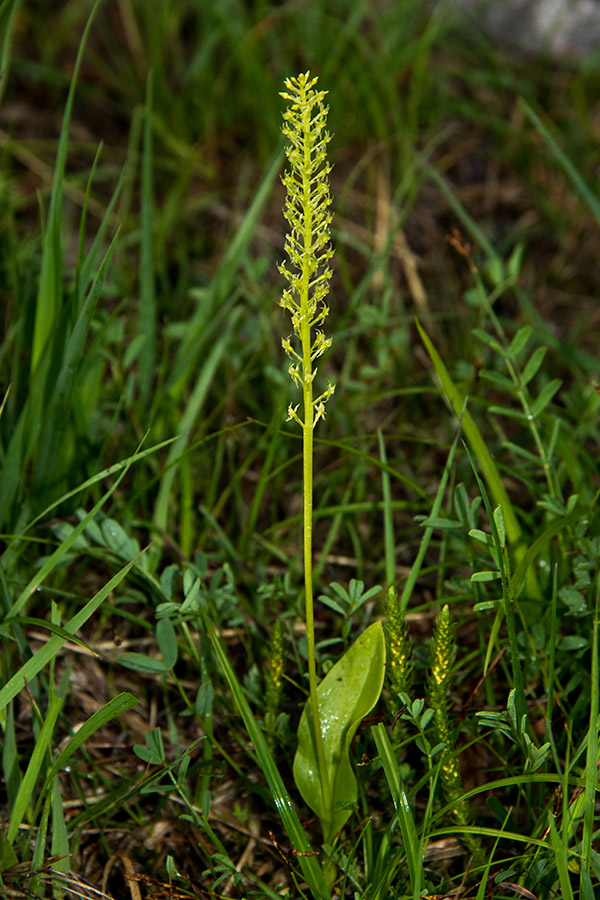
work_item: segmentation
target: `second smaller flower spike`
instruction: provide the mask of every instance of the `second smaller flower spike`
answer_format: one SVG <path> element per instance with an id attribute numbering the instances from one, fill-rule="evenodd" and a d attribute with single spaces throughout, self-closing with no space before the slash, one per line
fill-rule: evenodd
<path id="1" fill-rule="evenodd" d="M 386 622 L 385 626 L 387 657 L 387 672 L 391 695 L 390 697 L 391 711 L 395 712 L 399 704 L 398 696 L 402 693 L 409 694 L 412 677 L 411 652 L 411 645 L 404 616 L 401 610 L 396 587 L 392 584 L 388 589 L 385 604 Z"/>
<path id="2" fill-rule="evenodd" d="M 457 751 L 455 747 L 456 737 L 449 715 L 449 702 L 448 698 L 457 651 L 454 626 L 449 607 L 446 603 L 442 608 L 437 620 L 430 651 L 430 672 L 427 688 L 427 700 L 434 713 L 431 724 L 435 744 L 442 745 L 440 753 L 435 758 L 439 765 L 439 778 L 444 800 L 450 807 L 449 814 L 462 833 L 460 837 L 478 865 L 481 861 L 481 849 L 478 837 L 466 830 L 470 820 L 470 811 L 468 802 L 463 798 L 464 789 Z"/>

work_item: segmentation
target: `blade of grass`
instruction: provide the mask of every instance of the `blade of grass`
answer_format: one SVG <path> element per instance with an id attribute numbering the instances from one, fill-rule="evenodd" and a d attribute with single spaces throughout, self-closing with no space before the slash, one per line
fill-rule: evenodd
<path id="1" fill-rule="evenodd" d="M 509 498 L 497 468 L 477 426 L 469 411 L 465 409 L 463 416 L 463 429 L 469 444 L 478 462 L 495 504 L 502 507 L 511 553 L 516 564 L 521 561 L 526 551 L 522 533 L 512 504 Z M 417 319 L 417 327 L 449 403 L 458 418 L 461 414 L 465 399 L 455 385 L 439 354 Z M 530 567 L 526 573 L 527 587 L 530 594 L 537 599 L 541 599 L 541 591 L 534 570 Z"/>
<path id="2" fill-rule="evenodd" d="M 581 889 L 583 895 L 585 875 L 589 879 L 591 869 L 592 843 L 594 835 L 595 803 L 598 780 L 599 749 L 598 734 L 598 724 L 600 681 L 599 652 L 598 642 L 600 599 L 600 576 L 596 572 L 595 585 L 595 603 L 592 632 L 592 656 L 591 667 L 589 725 L 586 764 L 584 775 L 585 784 L 584 795 L 584 810 L 582 844 L 581 851 Z"/>
<path id="3" fill-rule="evenodd" d="M 63 503 L 82 493 L 102 481 L 115 475 L 122 476 L 132 464 L 141 461 L 151 455 L 171 445 L 177 438 L 171 437 L 145 450 L 138 450 L 133 454 L 116 463 L 112 464 L 89 478 L 78 486 L 64 494 L 50 504 L 24 527 L 22 531 L 13 540 L 19 540 L 39 522 L 47 518 L 50 513 Z M 231 430 L 235 430 L 240 425 L 234 425 Z"/>
<path id="4" fill-rule="evenodd" d="M 144 118 L 141 175 L 141 235 L 139 281 L 140 287 L 138 333 L 140 344 L 138 355 L 140 399 L 143 404 L 147 404 L 154 376 L 154 369 L 156 354 L 156 306 L 152 244 L 154 216 L 152 191 L 153 181 L 152 113 L 153 105 L 153 73 L 150 69 L 147 78 L 145 111 Z"/>
<path id="5" fill-rule="evenodd" d="M 405 613 L 424 560 L 430 541 L 434 531 L 434 527 L 426 526 L 420 543 L 418 552 L 413 563 L 400 597 L 400 612 Z M 439 516 L 447 484 L 452 467 L 460 433 L 464 414 L 466 410 L 466 401 L 465 399 L 454 438 L 430 513 L 430 519 Z"/>
<path id="6" fill-rule="evenodd" d="M 214 344 L 211 351 L 203 365 L 178 427 L 178 436 L 169 451 L 155 506 L 154 521 L 159 529 L 166 531 L 168 523 L 168 514 L 172 501 L 173 484 L 177 471 L 176 462 L 185 451 L 190 441 L 193 429 L 218 367 L 226 353 L 233 330 L 241 311 L 235 309 L 229 317 L 226 327 L 220 337 Z"/>
<path id="7" fill-rule="evenodd" d="M 0 713 L 4 710 L 7 704 L 19 693 L 26 683 L 32 680 L 56 655 L 66 641 L 67 637 L 53 635 L 46 644 L 37 651 L 17 672 L 13 674 L 0 690 Z M 146 550 L 142 550 L 139 554 L 118 572 L 65 624 L 64 631 L 72 635 L 82 627 L 117 586 L 121 583 L 128 573 L 137 563 Z M 90 516 L 81 521 L 89 521 Z"/>
<path id="8" fill-rule="evenodd" d="M 88 207 L 91 195 L 91 189 L 94 182 L 102 150 L 102 141 L 97 148 L 87 180 L 80 216 L 77 255 L 77 260 L 75 274 L 75 295 L 78 299 L 83 297 L 83 291 L 81 287 L 81 270 L 84 258 Z M 103 217 L 103 222 L 107 221 L 106 212 Z"/>
<path id="9" fill-rule="evenodd" d="M 20 777 L 19 758 L 14 721 L 14 709 L 11 703 L 2 716 L 3 740 L 1 762 L 1 767 L 6 788 L 6 805 L 8 809 L 12 808 L 19 789 Z"/>
<path id="10" fill-rule="evenodd" d="M 360 460 L 364 460 L 386 472 L 390 477 L 397 480 L 411 489 L 422 499 L 429 502 L 429 496 L 422 486 L 392 466 L 384 463 L 380 460 L 359 448 L 355 448 L 347 442 L 343 441 L 336 441 L 330 440 L 316 439 L 316 446 L 329 447 L 334 448 L 355 456 Z"/>
<path id="11" fill-rule="evenodd" d="M 58 146 L 47 223 L 44 236 L 42 260 L 35 314 L 35 320 L 32 344 L 30 369 L 31 389 L 36 387 L 36 374 L 43 352 L 51 333 L 59 311 L 62 298 L 62 252 L 61 248 L 62 204 L 70 120 L 78 77 L 88 36 L 101 0 L 96 0 L 88 17 L 79 46 L 66 103 Z"/>
<path id="12" fill-rule="evenodd" d="M 22 0 L 5 0 L 0 6 L 0 33 L 2 37 L 0 45 L 0 103 L 1 103 L 8 81 L 10 65 L 10 49 L 15 22 L 17 13 Z"/>
<path id="13" fill-rule="evenodd" d="M 48 751 L 57 719 L 63 704 L 63 699 L 57 696 L 51 696 L 48 709 L 45 715 L 43 724 L 34 747 L 24 776 L 14 803 L 7 833 L 7 840 L 11 845 L 14 841 L 18 830 L 24 819 L 31 797 L 36 786 L 37 779 L 44 757 Z M 3 708 L 0 700 L 0 709 Z"/>
<path id="14" fill-rule="evenodd" d="M 80 224 L 80 251 L 78 255 L 77 284 L 77 291 L 78 305 L 83 301 L 86 289 L 93 280 L 98 267 L 97 262 L 100 251 L 104 244 L 108 228 L 112 220 L 114 209 L 120 197 L 125 183 L 126 171 L 125 166 L 121 171 L 114 190 L 106 208 L 105 213 L 97 229 L 90 248 L 84 258 L 83 253 L 85 234 L 85 205 L 82 214 Z M 91 189 L 92 179 L 91 173 L 86 192 L 86 199 L 83 203 L 87 202 L 88 193 Z"/>
<path id="15" fill-rule="evenodd" d="M 548 816 L 551 844 L 558 873 L 562 896 L 562 900 L 574 900 L 574 896 L 568 866 L 568 846 L 558 833 L 552 815 L 549 811 Z"/>
<path id="16" fill-rule="evenodd" d="M 545 126 L 540 118 L 524 97 L 518 97 L 518 104 L 527 117 L 533 124 L 546 142 L 576 191 L 595 217 L 597 223 L 600 227 L 600 203 L 595 194 L 580 175 L 575 166 L 561 148 L 549 129 Z"/>
<path id="17" fill-rule="evenodd" d="M 548 647 L 547 703 L 545 713 L 545 732 L 546 740 L 550 741 L 553 761 L 557 772 L 561 773 L 561 764 L 552 727 L 552 712 L 555 701 L 555 689 L 556 646 L 559 640 L 558 625 L 558 566 L 554 565 L 552 584 L 552 593 Z"/>
<path id="18" fill-rule="evenodd" d="M 379 723 L 371 728 L 371 732 L 375 741 L 400 825 L 412 892 L 413 900 L 418 900 L 425 885 L 421 843 L 403 784 L 395 754 L 383 723 Z"/>
<path id="19" fill-rule="evenodd" d="M 515 701 L 517 720 L 519 728 L 524 716 L 527 722 L 527 701 L 515 622 L 515 612 L 517 608 L 517 599 L 515 594 L 504 540 L 500 538 L 496 520 L 485 485 L 479 475 L 475 462 L 468 448 L 464 446 L 478 486 L 488 518 L 501 577 L 502 591 L 502 604 L 504 615 L 506 621 L 515 694 Z M 486 659 L 486 668 L 491 654 L 490 646 Z"/>
<path id="20" fill-rule="evenodd" d="M 69 840 L 59 776 L 57 774 L 53 779 L 50 797 L 52 822 L 51 855 L 58 858 L 53 865 L 53 869 L 66 875 L 69 871 L 70 864 Z"/>
<path id="21" fill-rule="evenodd" d="M 202 622 L 211 642 L 215 654 L 220 664 L 249 737 L 253 745 L 262 770 L 268 784 L 275 805 L 294 849 L 299 853 L 298 862 L 313 896 L 319 900 L 327 900 L 330 896 L 320 865 L 314 856 L 304 856 L 300 854 L 311 852 L 309 840 L 303 829 L 262 732 L 252 712 L 227 656 L 206 613 L 201 611 Z"/>
<path id="22" fill-rule="evenodd" d="M 428 161 L 421 157 L 418 162 L 428 178 L 434 182 L 448 203 L 453 212 L 485 254 L 489 262 L 494 262 L 501 267 L 501 260 L 481 228 L 458 200 L 447 181 Z"/>
<path id="23" fill-rule="evenodd" d="M 206 347 L 212 345 L 204 340 L 212 322 L 218 321 L 223 312 L 222 308 L 234 292 L 235 280 L 246 250 L 255 233 L 263 211 L 272 191 L 272 187 L 281 165 L 282 151 L 278 151 L 274 156 L 245 216 L 239 228 L 230 243 L 208 289 L 202 292 L 197 310 L 189 323 L 186 334 L 173 364 L 168 385 L 169 396 L 174 400 L 180 398 L 190 377 L 195 373 L 200 358 L 207 353 Z M 221 324 L 217 324 L 217 334 L 222 330 Z M 210 336 L 209 343 L 214 339 Z"/>
<path id="24" fill-rule="evenodd" d="M 488 858 L 482 873 L 481 873 L 479 886 L 475 900 L 484 900 L 487 890 L 490 872 L 493 860 L 500 840 L 503 832 L 510 818 L 510 811 L 507 811 L 506 816 L 499 833 L 490 852 L 488 854 Z"/>
<path id="25" fill-rule="evenodd" d="M 240 556 L 247 559 L 250 543 L 256 530 L 256 525 L 261 510 L 261 506 L 273 469 L 277 453 L 281 445 L 281 423 L 285 417 L 283 413 L 284 404 L 278 402 L 274 407 L 273 416 L 258 444 L 257 453 L 262 460 L 259 470 L 259 480 L 255 487 L 247 518 L 245 532 L 240 547 Z"/>
<path id="26" fill-rule="evenodd" d="M 348 515 L 351 507 L 350 500 L 353 490 L 353 486 L 350 482 L 346 487 L 338 505 L 335 510 L 330 507 L 319 505 L 313 512 L 313 520 L 321 519 L 331 515 L 331 520 L 327 531 L 321 544 L 320 550 L 314 566 L 314 579 L 315 583 L 322 579 L 324 570 L 332 554 L 333 548 L 342 528 L 348 524 Z M 319 498 L 319 504 L 327 498 Z"/>
<path id="27" fill-rule="evenodd" d="M 383 466 L 381 470 L 383 513 L 385 560 L 386 585 L 389 587 L 395 583 L 395 562 L 396 552 L 394 536 L 393 519 L 391 500 L 390 476 L 383 467 L 387 466 L 387 457 L 382 432 L 378 428 L 377 435 L 380 460 Z"/>
<path id="28" fill-rule="evenodd" d="M 481 434 L 468 409 L 462 409 L 465 405 L 465 399 L 456 387 L 448 371 L 439 354 L 418 320 L 416 320 L 417 327 L 445 395 L 456 416 L 463 415 L 463 430 L 483 472 L 495 503 L 502 506 L 509 538 L 516 545 L 520 543 L 522 539 L 521 530 L 500 476 Z"/>
<path id="29" fill-rule="evenodd" d="M 46 577 L 65 556 L 89 522 L 93 519 L 116 489 L 127 472 L 132 463 L 138 456 L 134 455 L 122 468 L 116 480 L 100 499 L 89 513 L 76 525 L 68 536 L 46 560 L 21 592 L 10 608 L 8 615 L 13 618 L 17 616 L 31 595 L 42 583 Z"/>
<path id="30" fill-rule="evenodd" d="M 578 507 L 574 511 L 551 522 L 528 546 L 518 563 L 514 571 L 513 578 L 515 592 L 518 596 L 523 584 L 526 580 L 529 572 L 533 567 L 537 558 L 553 538 L 564 532 L 567 528 L 580 522 L 582 517 L 582 510 Z"/>
<path id="31" fill-rule="evenodd" d="M 66 106 L 56 159 L 48 222 L 43 243 L 42 262 L 37 299 L 31 322 L 25 322 L 25 332 L 33 331 L 29 379 L 29 394 L 12 431 L 0 472 L 0 494 L 3 498 L 0 514 L 0 528 L 9 523 L 18 529 L 35 509 L 31 508 L 32 496 L 44 503 L 47 486 L 54 483 L 53 469 L 69 464 L 63 452 L 58 452 L 55 445 L 65 440 L 64 416 L 54 418 L 48 412 L 49 406 L 58 402 L 54 388 L 60 372 L 64 372 L 63 346 L 71 340 L 71 318 L 77 314 L 84 290 L 92 273 L 91 262 L 95 262 L 122 179 L 117 186 L 86 262 L 85 278 L 80 278 L 79 265 L 76 275 L 76 289 L 70 302 L 63 302 L 62 254 L 60 235 L 62 226 L 62 196 L 70 117 L 76 80 L 87 35 L 98 4 L 98 0 L 91 13 L 83 36 Z M 26 496 L 27 473 L 35 448 L 40 445 L 43 458 L 35 473 L 35 491 Z M 80 231 L 83 226 L 95 160 L 85 195 Z"/>
<path id="32" fill-rule="evenodd" d="M 68 761 L 79 748 L 96 732 L 109 722 L 136 706 L 140 701 L 129 692 L 122 692 L 94 713 L 69 740 L 56 759 L 47 774 L 43 785 L 38 796 L 34 818 L 36 819 L 41 804 L 46 793 L 58 774 L 66 765 Z"/>
<path id="33" fill-rule="evenodd" d="M 40 453 L 34 480 L 34 489 L 43 497 L 46 492 L 46 486 L 55 482 L 60 475 L 60 469 L 64 464 L 64 454 L 62 450 L 65 438 L 65 427 L 69 420 L 72 394 L 77 382 L 77 376 L 80 364 L 85 354 L 86 340 L 92 321 L 108 272 L 119 233 L 117 231 L 92 282 L 88 295 L 77 318 L 65 349 L 63 361 L 55 383 L 50 402 L 45 408 L 43 430 L 40 442 Z"/>

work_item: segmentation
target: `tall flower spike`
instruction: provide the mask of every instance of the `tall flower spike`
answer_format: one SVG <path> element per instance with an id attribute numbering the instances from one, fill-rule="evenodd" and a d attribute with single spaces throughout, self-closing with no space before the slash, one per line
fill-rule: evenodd
<path id="1" fill-rule="evenodd" d="M 317 690 L 312 559 L 313 481 L 313 441 L 315 424 L 325 415 L 325 402 L 335 389 L 331 384 L 315 398 L 313 390 L 317 369 L 312 365 L 332 343 L 322 332 L 322 325 L 329 312 L 325 302 L 332 273 L 329 264 L 333 251 L 330 244 L 331 204 L 328 180 L 331 167 L 327 160 L 326 148 L 330 138 L 326 128 L 327 109 L 323 104 L 325 92 L 315 90 L 316 81 L 308 72 L 285 80 L 286 90 L 280 95 L 289 103 L 284 113 L 282 130 L 287 140 L 286 152 L 289 168 L 282 179 L 287 192 L 284 213 L 290 228 L 284 243 L 289 262 L 280 264 L 279 270 L 288 283 L 279 304 L 290 313 L 297 345 L 295 349 L 288 337 L 281 342 L 291 360 L 289 371 L 293 381 L 302 391 L 303 411 L 299 416 L 299 404 L 288 406 L 288 418 L 296 421 L 302 428 L 303 458 L 303 542 L 306 628 L 310 718 L 323 809 L 331 809 L 332 796 L 322 730 Z"/>
<path id="2" fill-rule="evenodd" d="M 290 312 L 294 334 L 300 343 L 300 351 L 295 351 L 288 337 L 283 339 L 282 346 L 293 361 L 289 371 L 293 381 L 304 390 L 304 420 L 296 413 L 297 407 L 289 406 L 287 419 L 295 419 L 304 428 L 314 428 L 318 419 L 325 416 L 324 403 L 335 390 L 332 384 L 318 397 L 313 399 L 312 385 L 316 372 L 312 365 L 332 344 L 318 328 L 330 312 L 324 301 L 328 293 L 332 271 L 328 263 L 334 253 L 330 243 L 331 205 L 328 177 L 332 167 L 327 160 L 326 148 L 330 138 L 326 125 L 328 109 L 323 103 L 326 92 L 314 90 L 318 79 L 308 72 L 285 80 L 286 91 L 280 93 L 289 104 L 283 115 L 282 131 L 287 140 L 286 153 L 289 169 L 282 178 L 286 191 L 285 217 L 290 227 L 284 243 L 289 262 L 280 264 L 279 270 L 288 282 L 279 304 Z"/>

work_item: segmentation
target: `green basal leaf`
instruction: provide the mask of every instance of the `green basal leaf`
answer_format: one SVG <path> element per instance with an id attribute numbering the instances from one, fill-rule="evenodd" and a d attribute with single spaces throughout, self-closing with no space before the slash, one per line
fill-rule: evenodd
<path id="1" fill-rule="evenodd" d="M 361 721 L 375 705 L 381 692 L 385 670 L 385 642 L 381 622 L 376 622 L 364 631 L 350 648 L 327 674 L 318 686 L 318 703 L 330 793 L 329 797 L 323 796 L 322 786 L 313 736 L 309 704 L 305 705 L 298 731 L 298 748 L 294 760 L 293 771 L 296 784 L 304 800 L 320 819 L 325 843 L 331 843 L 351 815 L 351 807 L 357 800 L 357 783 L 349 757 L 350 744 Z"/>

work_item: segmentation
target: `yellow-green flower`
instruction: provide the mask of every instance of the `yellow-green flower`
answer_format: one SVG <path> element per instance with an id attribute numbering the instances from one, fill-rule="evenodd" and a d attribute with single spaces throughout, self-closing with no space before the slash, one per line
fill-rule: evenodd
<path id="1" fill-rule="evenodd" d="M 454 626 L 447 603 L 442 609 L 436 623 L 430 654 L 430 672 L 428 686 L 428 703 L 435 710 L 447 710 L 447 697 L 451 682 L 452 670 L 456 656 L 456 645 L 454 635 Z"/>
<path id="2" fill-rule="evenodd" d="M 265 681 L 265 728 L 267 732 L 267 741 L 273 748 L 275 726 L 283 689 L 283 677 L 285 662 L 285 649 L 284 628 L 282 620 L 277 620 L 274 626 L 269 651 Z"/>
<path id="3" fill-rule="evenodd" d="M 428 703 L 434 712 L 431 727 L 434 745 L 442 744 L 443 748 L 436 758 L 440 762 L 439 779 L 443 796 L 446 803 L 451 804 L 450 815 L 457 826 L 464 826 L 469 824 L 470 813 L 468 803 L 462 799 L 464 787 L 458 758 L 454 750 L 455 744 L 454 731 L 448 713 L 448 694 L 451 684 L 452 673 L 457 651 L 453 622 L 448 605 L 444 605 L 437 620 L 430 650 L 430 669 L 427 694 Z M 468 849 L 478 863 L 481 852 L 480 844 L 475 836 L 465 831 L 461 836 Z"/>
<path id="4" fill-rule="evenodd" d="M 328 263 L 334 253 L 330 243 L 331 205 L 328 177 L 332 167 L 328 162 L 326 149 L 330 136 L 326 129 L 328 108 L 322 104 L 327 92 L 314 90 L 318 79 L 308 72 L 285 80 L 286 91 L 280 95 L 290 103 L 283 115 L 282 131 L 287 139 L 286 151 L 289 167 L 282 180 L 286 190 L 285 217 L 290 227 L 284 243 L 289 262 L 280 264 L 279 269 L 288 282 L 279 304 L 290 313 L 294 333 L 301 346 L 296 350 L 289 337 L 282 340 L 282 346 L 292 361 L 288 371 L 295 384 L 304 390 L 304 421 L 297 413 L 298 406 L 288 406 L 288 419 L 294 419 L 303 427 L 313 428 L 318 420 L 326 414 L 324 404 L 336 388 L 331 384 L 317 397 L 313 398 L 313 382 L 317 371 L 312 364 L 331 346 L 332 340 L 326 337 L 320 327 L 328 315 L 329 309 L 324 301 L 329 291 L 329 281 L 333 273 Z"/>
<path id="5" fill-rule="evenodd" d="M 400 608 L 399 600 L 396 588 L 392 585 L 387 591 L 385 604 L 386 622 L 385 632 L 386 636 L 386 648 L 387 672 L 391 696 L 390 700 L 392 709 L 395 713 L 398 706 L 398 694 L 403 693 L 409 693 L 412 673 L 411 658 L 411 647 L 403 614 Z"/>

